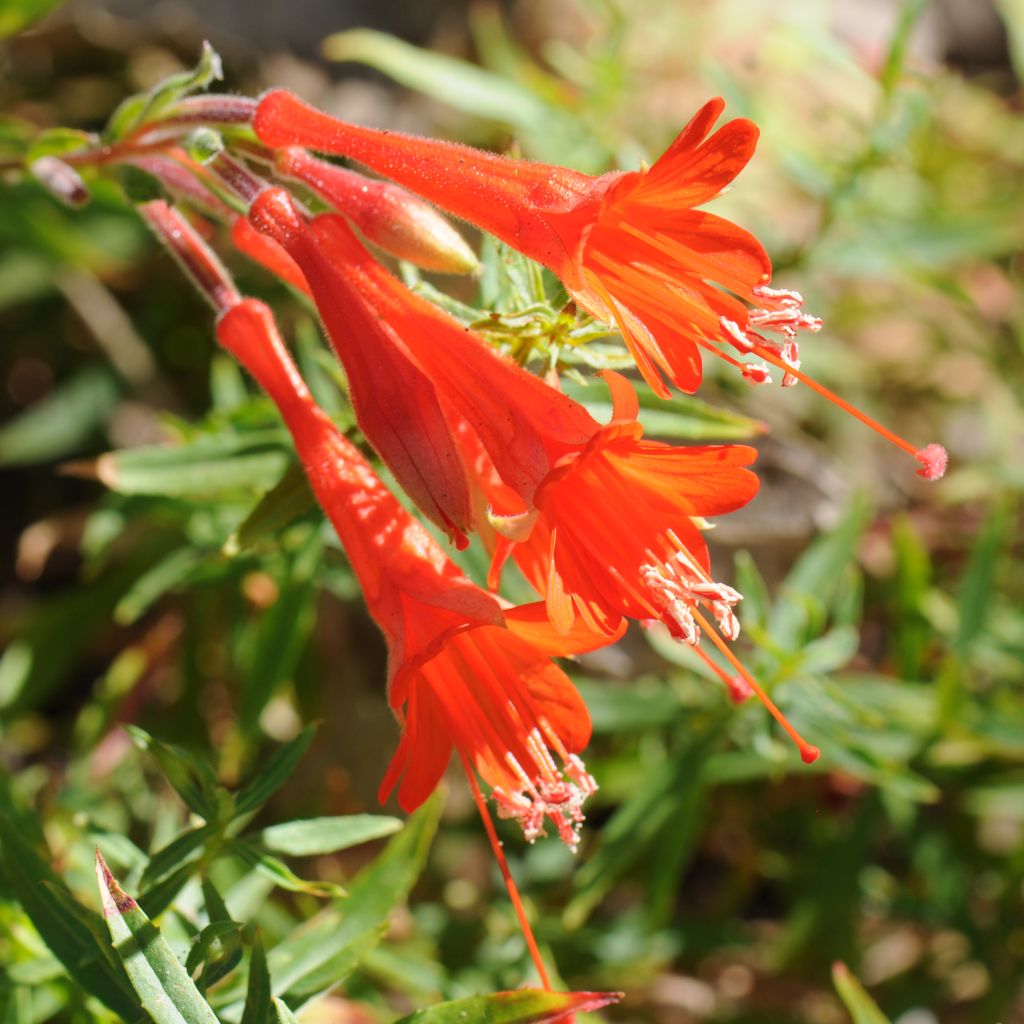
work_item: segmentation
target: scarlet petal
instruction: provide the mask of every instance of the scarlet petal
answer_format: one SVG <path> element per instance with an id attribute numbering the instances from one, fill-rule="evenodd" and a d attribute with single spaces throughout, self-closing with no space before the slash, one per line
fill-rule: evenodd
<path id="1" fill-rule="evenodd" d="M 284 248 L 270 237 L 255 229 L 245 217 L 238 216 L 233 222 L 231 228 L 231 238 L 236 249 L 295 288 L 311 296 L 309 286 L 301 270 Z"/>
<path id="2" fill-rule="evenodd" d="M 540 652 L 553 657 L 563 657 L 585 653 L 596 650 L 620 639 L 626 628 L 625 620 L 621 621 L 612 633 L 597 632 L 590 628 L 580 619 L 565 632 L 560 632 L 552 626 L 547 614 L 545 602 L 533 602 L 507 611 L 505 616 L 508 629 Z"/>
<path id="3" fill-rule="evenodd" d="M 333 345 L 346 368 L 353 406 L 363 432 L 415 503 L 461 547 L 468 543 L 465 534 L 472 520 L 466 473 L 431 378 L 421 368 L 379 308 L 367 303 L 365 291 L 374 285 L 374 274 L 385 274 L 360 245 L 341 215 L 324 215 L 305 225 L 283 189 L 266 189 L 251 206 L 249 217 L 255 226 L 283 247 L 298 265 L 314 295 Z"/>
<path id="4" fill-rule="evenodd" d="M 610 390 L 613 406 L 613 420 L 633 421 L 637 418 L 639 411 L 639 400 L 635 390 L 626 378 L 620 374 L 610 370 L 604 370 L 601 375 Z"/>
<path id="5" fill-rule="evenodd" d="M 429 689 L 422 687 L 414 689 L 410 695 L 406 729 L 378 791 L 378 799 L 384 803 L 401 777 L 398 799 L 400 807 L 408 813 L 414 811 L 430 796 L 442 777 L 451 757 L 453 746 L 444 712 Z"/>
<path id="6" fill-rule="evenodd" d="M 709 102 L 651 168 L 637 198 L 641 201 L 664 202 L 669 206 L 696 206 L 715 198 L 744 168 L 753 155 L 759 135 L 758 127 L 747 119 L 736 119 L 726 124 L 704 142 L 702 134 L 708 132 L 724 106 L 721 100 Z"/>

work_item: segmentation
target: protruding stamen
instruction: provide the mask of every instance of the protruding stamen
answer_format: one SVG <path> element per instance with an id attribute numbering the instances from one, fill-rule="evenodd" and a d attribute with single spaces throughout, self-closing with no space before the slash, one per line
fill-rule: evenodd
<path id="1" fill-rule="evenodd" d="M 730 699 L 735 704 L 740 704 L 747 700 L 753 694 L 753 690 L 744 678 L 740 674 L 730 675 L 715 662 L 700 646 L 695 646 L 694 651 L 718 677 L 726 688 Z"/>
<path id="2" fill-rule="evenodd" d="M 693 615 L 705 635 L 721 652 L 749 686 L 768 711 L 795 743 L 805 764 L 811 764 L 819 758 L 820 754 L 819 748 L 807 742 L 799 733 L 732 651 L 707 620 L 699 612 L 694 611 Z"/>
<path id="3" fill-rule="evenodd" d="M 946 451 L 942 446 L 934 443 L 919 449 L 800 370 L 797 344 L 793 338 L 797 330 L 818 331 L 822 320 L 800 312 L 797 303 L 802 301 L 798 293 L 761 289 L 758 297 L 766 297 L 767 292 L 778 292 L 777 301 L 787 307 L 778 311 L 761 310 L 751 313 L 749 322 L 779 330 L 783 326 L 790 328 L 782 332 L 787 337 L 781 342 L 767 339 L 752 331 L 745 331 L 733 321 L 723 317 L 719 321 L 726 339 L 742 352 L 751 352 L 785 372 L 781 385 L 788 386 L 798 381 L 804 384 L 845 411 L 893 444 L 916 458 L 922 465 L 917 474 L 929 480 L 939 479 L 945 471 L 947 462 Z M 718 354 L 732 362 L 732 357 L 709 345 Z"/>
<path id="4" fill-rule="evenodd" d="M 740 625 L 732 609 L 743 597 L 732 588 L 712 580 L 681 549 L 668 559 L 659 562 L 653 552 L 647 553 L 651 561 L 641 567 L 640 574 L 649 591 L 655 606 L 660 610 L 662 619 L 676 638 L 692 646 L 697 646 L 700 636 L 693 613 L 700 602 L 710 609 L 724 635 L 734 641 L 740 634 Z"/>
<path id="5" fill-rule="evenodd" d="M 754 342 L 736 322 L 724 317 L 720 318 L 720 325 L 738 351 L 744 354 L 751 352 L 754 348 Z"/>
<path id="6" fill-rule="evenodd" d="M 504 853 L 473 770 L 466 756 L 462 753 L 461 758 L 471 791 L 505 884 L 530 955 L 544 990 L 552 991 L 552 987 L 534 935 Z"/>
<path id="7" fill-rule="evenodd" d="M 770 384 L 772 380 L 768 367 L 762 363 L 756 364 L 741 364 L 741 372 L 744 378 L 754 384 Z"/>
<path id="8" fill-rule="evenodd" d="M 512 792 L 498 785 L 491 790 L 499 816 L 504 819 L 515 819 L 522 829 L 526 840 L 532 843 L 546 834 L 545 822 L 549 821 L 554 825 L 560 839 L 574 852 L 578 849 L 580 828 L 585 818 L 581 807 L 588 796 L 597 790 L 597 784 L 578 756 L 569 753 L 548 722 L 542 718 L 538 728 L 533 729 L 527 739 L 527 746 L 539 773 L 532 779 L 511 752 L 506 752 L 505 760 L 522 785 Z M 560 769 L 552 755 L 553 749 L 564 764 Z"/>

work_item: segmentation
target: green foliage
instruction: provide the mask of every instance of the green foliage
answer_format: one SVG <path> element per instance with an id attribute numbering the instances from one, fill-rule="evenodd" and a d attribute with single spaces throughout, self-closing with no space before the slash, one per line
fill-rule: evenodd
<path id="1" fill-rule="evenodd" d="M 0 10 L 0 38 L 5 38 L 19 32 L 61 4 L 63 0 L 5 0 Z"/>
<path id="2" fill-rule="evenodd" d="M 832 969 L 833 983 L 851 1017 L 854 1024 L 890 1024 L 889 1020 L 885 1017 L 857 979 L 852 975 L 844 964 L 837 962 Z"/>

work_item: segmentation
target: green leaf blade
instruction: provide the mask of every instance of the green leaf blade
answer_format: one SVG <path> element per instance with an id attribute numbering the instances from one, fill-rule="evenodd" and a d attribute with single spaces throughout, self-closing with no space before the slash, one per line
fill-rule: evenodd
<path id="1" fill-rule="evenodd" d="M 142 911 L 137 902 L 123 891 L 104 861 L 101 852 L 96 853 L 96 870 L 104 914 L 114 947 L 121 959 L 143 1006 L 157 1024 L 219 1024 L 218 1020 L 157 928 Z"/>

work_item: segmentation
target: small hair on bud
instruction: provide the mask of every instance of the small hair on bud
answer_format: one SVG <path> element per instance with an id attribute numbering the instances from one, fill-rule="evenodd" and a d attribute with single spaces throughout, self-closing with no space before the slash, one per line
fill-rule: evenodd
<path id="1" fill-rule="evenodd" d="M 948 453 L 942 445 L 936 443 L 932 443 L 914 453 L 917 460 L 922 466 L 916 474 L 931 481 L 939 480 L 945 473 L 948 462 Z"/>

